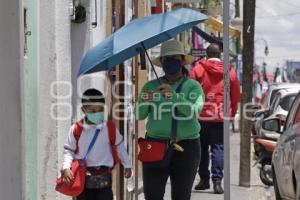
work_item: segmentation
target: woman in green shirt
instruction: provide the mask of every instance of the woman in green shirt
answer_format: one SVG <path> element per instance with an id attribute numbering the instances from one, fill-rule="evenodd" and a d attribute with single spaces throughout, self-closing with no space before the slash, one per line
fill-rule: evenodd
<path id="1" fill-rule="evenodd" d="M 176 116 L 177 122 L 176 143 L 183 149 L 177 148 L 172 157 L 169 166 L 161 168 L 151 168 L 143 165 L 143 171 L 144 193 L 146 200 L 163 200 L 166 184 L 169 177 L 171 181 L 171 192 L 172 200 L 189 200 L 198 165 L 200 160 L 200 143 L 199 139 L 200 125 L 198 122 L 198 117 L 204 103 L 204 93 L 199 83 L 191 79 L 187 78 L 187 71 L 184 66 L 192 61 L 191 56 L 185 55 L 182 45 L 177 40 L 171 40 L 162 44 L 161 49 L 161 56 L 153 61 L 154 65 L 162 66 L 165 74 L 160 80 L 153 80 L 146 83 L 142 89 L 136 106 L 135 115 L 138 120 L 142 120 L 147 119 L 146 129 L 148 138 L 167 140 L 171 140 L 171 129 L 174 106 L 177 110 Z M 182 86 L 180 92 L 176 93 L 176 89 L 182 82 Z"/>

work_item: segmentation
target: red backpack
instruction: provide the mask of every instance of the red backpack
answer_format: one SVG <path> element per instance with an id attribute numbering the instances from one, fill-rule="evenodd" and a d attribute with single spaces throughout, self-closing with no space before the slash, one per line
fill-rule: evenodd
<path id="1" fill-rule="evenodd" d="M 117 152 L 117 147 L 115 143 L 116 143 L 116 125 L 111 121 L 107 121 L 108 133 L 109 138 L 111 146 L 111 150 L 114 162 L 114 166 L 121 161 L 120 160 L 120 159 Z M 73 133 L 76 141 L 76 147 L 75 154 L 77 154 L 79 150 L 79 144 L 78 146 L 79 139 L 81 135 L 83 128 L 83 120 L 81 120 L 75 123 L 75 124 Z"/>

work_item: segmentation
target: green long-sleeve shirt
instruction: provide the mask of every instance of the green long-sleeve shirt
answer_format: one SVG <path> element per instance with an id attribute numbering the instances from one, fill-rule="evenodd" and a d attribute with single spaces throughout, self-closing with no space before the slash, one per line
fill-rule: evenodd
<path id="1" fill-rule="evenodd" d="M 135 115 L 138 120 L 143 120 L 147 118 L 146 128 L 148 136 L 156 138 L 171 138 L 171 131 L 172 111 L 175 105 L 178 111 L 178 119 L 177 138 L 178 140 L 191 139 L 195 139 L 199 137 L 200 127 L 198 120 L 199 113 L 201 112 L 204 102 L 204 94 L 201 85 L 196 81 L 191 79 L 187 79 L 183 84 L 180 93 L 178 94 L 175 93 L 177 87 L 179 83 L 172 84 L 173 94 L 172 98 L 168 99 L 160 94 L 159 89 L 158 91 L 159 84 L 158 80 L 154 80 L 146 83 L 142 89 L 137 102 L 135 109 Z M 144 99 L 147 91 L 151 91 L 154 92 L 154 97 L 153 102 L 146 102 Z"/>

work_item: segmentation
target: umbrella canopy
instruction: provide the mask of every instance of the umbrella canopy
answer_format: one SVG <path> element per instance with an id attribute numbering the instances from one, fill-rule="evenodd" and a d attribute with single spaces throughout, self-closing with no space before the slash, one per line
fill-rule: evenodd
<path id="1" fill-rule="evenodd" d="M 207 16 L 199 12 L 189 9 L 182 8 L 172 12 L 168 12 L 156 15 L 149 16 L 133 20 L 121 28 L 102 42 L 88 51 L 82 61 L 78 76 L 82 75 L 111 69 L 117 65 L 134 56 L 144 51 L 144 49 L 148 49 L 153 47 L 176 36 L 178 34 L 207 19 Z"/>

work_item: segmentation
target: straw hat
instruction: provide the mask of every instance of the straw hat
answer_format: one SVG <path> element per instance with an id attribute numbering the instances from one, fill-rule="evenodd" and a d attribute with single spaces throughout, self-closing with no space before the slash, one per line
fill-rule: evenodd
<path id="1" fill-rule="evenodd" d="M 170 40 L 166 42 L 164 42 L 161 46 L 161 51 L 160 56 L 152 60 L 153 64 L 157 66 L 162 66 L 161 59 L 162 57 L 166 56 L 179 55 L 183 55 L 184 57 L 185 64 L 192 64 L 194 61 L 194 57 L 190 55 L 188 55 L 184 52 L 184 48 L 182 44 L 179 41 L 175 40 Z"/>

